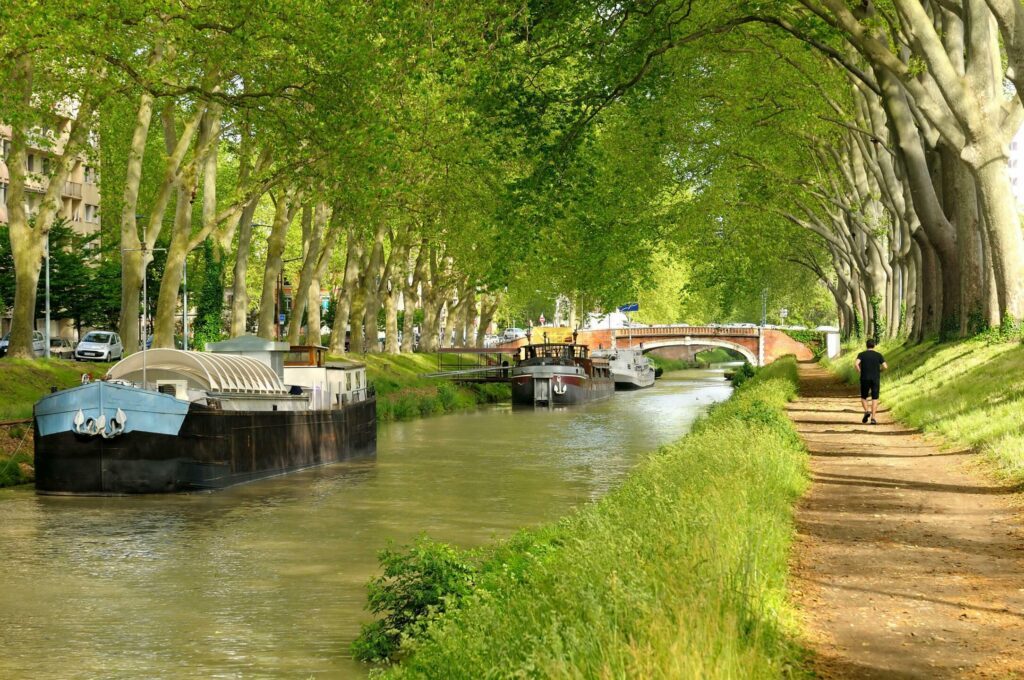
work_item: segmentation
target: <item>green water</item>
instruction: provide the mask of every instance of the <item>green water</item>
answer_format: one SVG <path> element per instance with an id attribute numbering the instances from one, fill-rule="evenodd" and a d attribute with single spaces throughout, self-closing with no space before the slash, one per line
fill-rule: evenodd
<path id="1" fill-rule="evenodd" d="M 27 489 L 0 490 L 0 678 L 342 678 L 366 676 L 367 667 L 351 660 L 347 646 L 365 620 L 365 583 L 376 571 L 375 553 L 390 540 L 405 543 L 422 533 L 468 548 L 507 535 L 518 528 L 556 519 L 573 507 L 600 497 L 620 480 L 643 454 L 684 434 L 698 414 L 731 392 L 720 371 L 689 371 L 667 375 L 653 388 L 562 411 L 522 410 L 504 406 L 381 427 L 375 461 L 337 465 L 208 494 L 131 498 L 42 497 Z"/>

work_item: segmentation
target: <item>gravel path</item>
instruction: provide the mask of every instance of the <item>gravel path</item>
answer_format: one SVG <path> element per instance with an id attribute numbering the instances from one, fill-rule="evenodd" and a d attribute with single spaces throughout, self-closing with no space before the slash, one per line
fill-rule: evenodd
<path id="1" fill-rule="evenodd" d="M 1021 489 L 1002 486 L 969 469 L 972 452 L 941 449 L 916 431 L 880 412 L 878 426 L 860 424 L 861 409 L 855 390 L 815 364 L 800 365 L 801 398 L 789 406 L 789 414 L 811 453 L 812 486 L 797 510 L 798 539 L 794 557 L 792 587 L 807 624 L 817 672 L 824 678 L 930 678 L 953 677 L 1024 678 L 1024 525 L 1020 505 Z"/>

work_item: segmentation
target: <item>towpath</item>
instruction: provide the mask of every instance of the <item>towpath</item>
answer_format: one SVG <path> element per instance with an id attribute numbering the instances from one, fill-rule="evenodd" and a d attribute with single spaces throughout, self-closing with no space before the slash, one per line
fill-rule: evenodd
<path id="1" fill-rule="evenodd" d="M 1024 678 L 1024 524 L 1021 520 L 1020 489 L 1001 486 L 970 467 L 972 452 L 941 449 L 934 442 L 881 412 L 877 426 L 862 425 L 855 390 L 815 364 L 800 364 L 801 398 L 789 406 L 789 414 L 810 450 L 812 485 L 797 511 L 798 540 L 793 560 L 792 590 L 805 619 L 818 673 L 823 678 Z"/>

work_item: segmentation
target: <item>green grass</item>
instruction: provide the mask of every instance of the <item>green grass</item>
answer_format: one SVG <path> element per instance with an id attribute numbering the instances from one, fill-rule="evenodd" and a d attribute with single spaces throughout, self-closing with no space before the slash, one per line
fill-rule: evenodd
<path id="1" fill-rule="evenodd" d="M 436 355 L 430 354 L 361 354 L 344 357 L 366 363 L 368 381 L 375 387 L 377 394 L 377 414 L 380 421 L 405 420 L 475 407 L 481 404 L 508 401 L 511 397 L 510 387 L 506 384 L 457 385 L 448 380 L 419 378 L 420 375 L 437 371 Z"/>
<path id="2" fill-rule="evenodd" d="M 1001 476 L 1018 483 L 1024 483 L 1024 348 L 1020 343 L 994 343 L 980 338 L 952 343 L 929 342 L 916 345 L 883 344 L 880 348 L 891 369 L 882 376 L 882 401 L 901 420 L 922 430 L 941 434 L 951 444 L 978 449 Z M 852 383 L 858 379 L 853 364 L 858 348 L 829 363 L 830 367 Z"/>
<path id="3" fill-rule="evenodd" d="M 796 624 L 786 594 L 787 556 L 793 534 L 792 507 L 806 486 L 806 453 L 782 408 L 796 391 L 796 365 L 785 359 L 765 369 L 699 422 L 687 437 L 650 455 L 613 493 L 554 524 L 522 532 L 491 548 L 461 554 L 423 540 L 403 559 L 391 551 L 382 556 L 386 574 L 371 585 L 371 608 L 387 616 L 354 646 L 363 657 L 381 640 L 401 640 L 400 664 L 382 672 L 391 678 L 598 677 L 658 677 L 729 678 L 802 676 L 802 650 L 792 642 Z"/>
<path id="4" fill-rule="evenodd" d="M 0 421 L 31 418 L 34 403 L 50 391 L 51 385 L 62 389 L 80 384 L 81 374 L 88 372 L 97 377 L 104 375 L 111 364 L 103 363 L 77 363 L 73 361 L 54 359 L 24 359 L 2 358 L 0 362 Z"/>

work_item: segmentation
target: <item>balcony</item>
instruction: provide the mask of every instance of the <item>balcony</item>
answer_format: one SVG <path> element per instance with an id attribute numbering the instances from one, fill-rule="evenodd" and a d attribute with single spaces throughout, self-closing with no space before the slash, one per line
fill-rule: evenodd
<path id="1" fill-rule="evenodd" d="M 63 196 L 74 198 L 82 199 L 82 184 L 80 183 L 67 181 L 64 185 Z"/>

